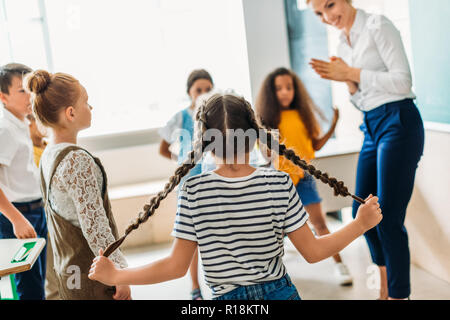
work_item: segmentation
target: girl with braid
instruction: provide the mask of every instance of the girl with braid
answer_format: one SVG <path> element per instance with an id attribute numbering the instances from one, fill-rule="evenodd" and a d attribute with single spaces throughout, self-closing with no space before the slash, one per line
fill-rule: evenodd
<path id="1" fill-rule="evenodd" d="M 383 219 L 376 197 L 369 196 L 365 201 L 350 194 L 343 183 L 314 168 L 296 155 L 294 151 L 281 144 L 278 146 L 271 133 L 261 128 L 250 105 L 245 99 L 232 95 L 215 94 L 201 106 L 196 114 L 196 137 L 193 150 L 189 154 L 187 160 L 177 169 L 163 190 L 150 200 L 135 222 L 127 228 L 123 236 L 93 260 L 88 278 L 110 285 L 138 285 L 158 283 L 182 277 L 186 274 L 195 251 L 199 248 L 206 281 L 212 291 L 213 299 L 221 300 L 232 299 L 301 299 L 288 274 L 282 260 L 284 252 L 283 239 L 285 233 L 308 262 L 313 263 L 334 255 L 364 233 L 378 224 Z M 254 145 L 256 138 L 269 148 L 277 152 L 333 188 L 336 195 L 350 196 L 362 202 L 355 220 L 335 233 L 316 238 L 306 223 L 308 216 L 288 174 L 271 168 L 255 168 L 249 165 L 249 154 Z M 118 248 L 130 232 L 136 229 L 149 218 L 167 195 L 196 164 L 204 152 L 211 149 L 216 159 L 217 169 L 188 178 L 181 188 L 173 234 L 175 238 L 171 252 L 167 257 L 137 268 L 119 269 L 107 257 Z M 252 132 L 257 136 L 253 140 L 246 135 L 244 141 L 239 141 L 240 136 L 231 134 L 238 131 Z M 214 132 L 214 139 L 207 136 Z M 243 163 L 235 160 L 244 158 Z"/>
<path id="2" fill-rule="evenodd" d="M 281 141 L 289 148 L 293 149 L 298 155 L 308 162 L 315 158 L 315 152 L 321 149 L 332 135 L 335 129 L 339 117 L 338 109 L 334 109 L 334 116 L 331 127 L 324 135 L 320 136 L 320 127 L 317 120 L 317 116 L 324 117 L 315 105 L 299 77 L 292 71 L 285 68 L 278 68 L 269 74 L 264 81 L 256 102 L 256 113 L 263 125 L 271 129 L 278 129 Z M 320 236 L 330 233 L 325 221 L 325 217 L 321 205 L 321 199 L 318 193 L 316 183 L 311 175 L 281 156 L 273 161 L 275 168 L 289 174 L 304 206 L 310 217 L 309 221 L 314 228 L 314 232 Z M 333 256 L 335 264 L 335 275 L 340 285 L 352 285 L 352 278 L 347 267 L 342 261 L 341 257 L 338 253 Z"/>
<path id="3" fill-rule="evenodd" d="M 88 102 L 87 92 L 80 82 L 70 75 L 62 73 L 51 74 L 43 70 L 36 70 L 25 77 L 25 89 L 31 93 L 33 110 L 39 122 L 52 130 L 52 140 L 42 154 L 40 165 L 41 186 L 49 232 L 49 238 L 53 252 L 54 272 L 60 298 L 64 300 L 131 300 L 129 285 L 107 286 L 87 279 L 91 261 L 100 248 L 104 248 L 115 241 L 118 236 L 116 225 L 112 213 L 107 191 L 107 176 L 99 160 L 77 145 L 78 132 L 91 126 L 91 107 Z M 120 251 L 116 251 L 111 257 L 118 268 L 127 268 L 127 262 Z"/>

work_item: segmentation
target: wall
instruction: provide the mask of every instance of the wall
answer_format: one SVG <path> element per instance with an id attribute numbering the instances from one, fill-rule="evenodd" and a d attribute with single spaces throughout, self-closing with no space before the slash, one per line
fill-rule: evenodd
<path id="1" fill-rule="evenodd" d="M 110 187 L 115 187 L 127 184 L 133 184 L 151 181 L 152 180 L 168 179 L 174 172 L 177 166 L 176 161 L 171 161 L 159 155 L 159 144 L 154 144 L 126 147 L 116 149 L 104 150 L 95 152 L 95 155 L 99 157 L 108 173 L 109 183 Z"/>
<path id="2" fill-rule="evenodd" d="M 439 278 L 450 283 L 450 197 L 450 172 L 449 168 L 450 158 L 450 132 L 439 132 L 432 130 L 426 130 L 424 154 L 417 170 L 415 185 L 412 198 L 408 208 L 406 226 L 408 231 L 412 262 Z"/>
<path id="3" fill-rule="evenodd" d="M 289 52 L 284 4 L 284 0 L 242 0 L 246 30 L 247 46 L 252 97 L 254 101 L 264 77 L 276 67 L 285 66 L 290 67 Z M 168 178 L 175 170 L 177 164 L 160 156 L 159 151 L 159 138 L 155 132 L 148 132 L 152 136 L 147 139 L 140 134 L 137 138 L 142 144 L 127 147 L 122 142 L 116 147 L 105 150 L 101 145 L 117 145 L 116 140 L 121 137 L 113 137 L 102 139 L 101 144 L 93 142 L 92 139 L 80 139 L 80 143 L 90 148 L 102 161 L 109 175 L 109 184 L 114 187 L 126 184 L 132 184 Z M 134 144 L 132 137 L 123 140 Z"/>
<path id="4" fill-rule="evenodd" d="M 439 125 L 431 123 L 425 123 L 426 131 L 424 156 L 418 168 L 414 192 L 409 208 L 406 224 L 410 235 L 411 258 L 414 263 L 438 277 L 450 283 L 450 221 L 449 217 L 450 199 L 450 171 L 448 167 L 450 160 L 450 113 L 449 109 L 450 97 L 449 85 L 450 63 L 449 59 L 450 47 L 449 26 L 450 4 L 447 0 L 431 1 L 409 0 L 410 30 L 411 30 L 410 45 L 413 53 L 412 58 L 413 79 L 417 96 L 417 104 L 425 121 L 439 121 L 447 124 Z"/>
<path id="5" fill-rule="evenodd" d="M 414 51 L 413 63 L 415 71 L 414 81 L 418 98 L 417 100 L 419 108 L 425 120 L 445 123 L 450 125 L 450 90 L 448 90 L 450 78 L 450 35 L 448 31 L 450 28 L 450 2 L 447 0 L 424 1 L 420 0 L 410 0 L 411 33 L 412 33 L 411 43 Z"/>
<path id="6" fill-rule="evenodd" d="M 290 54 L 290 59 L 292 68 L 301 79 L 309 93 L 315 104 L 320 108 L 326 119 L 317 118 L 320 124 L 323 132 L 327 131 L 333 118 L 331 82 L 321 78 L 316 73 L 309 64 L 312 58 L 327 60 L 328 56 L 328 40 L 327 29 L 325 25 L 321 23 L 312 10 L 307 8 L 300 10 L 297 0 L 285 0 L 286 15 L 288 26 L 288 31 Z"/>
<path id="7" fill-rule="evenodd" d="M 283 0 L 243 0 L 244 15 L 246 31 L 251 87 L 253 100 L 254 102 L 256 97 L 265 76 L 274 69 L 281 66 L 290 67 L 287 27 Z"/>

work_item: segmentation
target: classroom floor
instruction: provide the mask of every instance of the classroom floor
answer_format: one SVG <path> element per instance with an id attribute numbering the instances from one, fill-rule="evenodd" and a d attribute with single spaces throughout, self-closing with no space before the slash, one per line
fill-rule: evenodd
<path id="1" fill-rule="evenodd" d="M 369 252 L 364 238 L 360 237 L 341 252 L 341 257 L 348 267 L 354 279 L 353 286 L 343 287 L 337 284 L 333 274 L 334 261 L 330 258 L 315 264 L 308 264 L 295 249 L 288 239 L 285 243 L 285 255 L 283 259 L 289 274 L 297 288 L 302 299 L 311 300 L 375 300 L 378 296 L 378 292 L 375 288 L 377 280 L 376 268 L 371 262 Z M 186 300 L 190 298 L 191 283 L 189 273 L 182 278 L 160 284 L 144 286 L 131 286 L 132 298 L 136 300 Z M 413 265 L 411 265 L 411 273 L 412 291 L 411 300 L 450 300 L 450 284 Z M 127 249 L 123 251 L 128 261 L 130 267 L 139 266 L 150 262 L 167 255 L 171 247 L 170 243 L 139 248 Z M 199 276 L 201 288 L 205 299 L 211 299 L 211 294 L 202 277 L 201 265 L 199 262 Z M 327 217 L 327 224 L 331 231 L 338 229 L 343 225 L 336 219 Z M 349 210 L 343 210 L 343 217 L 345 223 L 351 219 Z"/>

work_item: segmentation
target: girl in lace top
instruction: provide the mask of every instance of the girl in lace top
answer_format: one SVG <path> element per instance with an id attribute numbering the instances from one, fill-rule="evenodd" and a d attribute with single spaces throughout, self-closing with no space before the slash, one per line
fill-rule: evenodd
<path id="1" fill-rule="evenodd" d="M 106 189 L 106 176 L 100 162 L 85 150 L 76 146 L 78 132 L 91 126 L 91 107 L 88 103 L 88 96 L 84 87 L 74 78 L 67 74 L 59 73 L 51 74 L 41 69 L 32 73 L 26 80 L 26 87 L 32 94 L 33 110 L 39 121 L 53 130 L 53 141 L 45 150 L 41 159 L 41 171 L 42 189 L 46 203 L 47 216 L 50 224 L 49 233 L 52 246 L 54 250 L 55 269 L 59 282 L 61 299 L 131 299 L 129 286 L 117 286 L 114 293 L 113 288 L 103 287 L 94 287 L 98 285 L 87 278 L 91 258 L 117 239 L 117 229 L 111 211 Z M 80 290 L 73 290 L 65 280 L 72 265 L 77 266 L 81 277 Z M 110 257 L 118 268 L 127 268 L 127 263 L 121 251 L 117 251 Z"/>

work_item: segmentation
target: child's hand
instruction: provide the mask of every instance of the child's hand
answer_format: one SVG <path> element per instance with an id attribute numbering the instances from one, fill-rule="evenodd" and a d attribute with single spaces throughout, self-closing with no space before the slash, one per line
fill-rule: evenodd
<path id="1" fill-rule="evenodd" d="M 355 220 L 359 222 L 365 232 L 371 229 L 380 223 L 383 217 L 381 211 L 380 205 L 378 202 L 378 197 L 374 197 L 371 195 L 365 200 L 365 204 L 360 205 Z"/>
<path id="2" fill-rule="evenodd" d="M 118 285 L 120 286 L 116 286 L 116 291 L 114 295 L 113 294 L 113 299 L 118 300 L 131 300 L 131 291 L 129 286 L 127 285 Z"/>
<path id="3" fill-rule="evenodd" d="M 35 230 L 29 221 L 25 218 L 24 218 L 17 221 L 13 222 L 13 231 L 15 236 L 19 239 L 37 238 L 37 235 Z"/>
<path id="4" fill-rule="evenodd" d="M 115 285 L 114 280 L 118 270 L 112 261 L 106 257 L 103 256 L 103 251 L 101 248 L 99 251 L 99 256 L 95 257 L 89 271 L 88 277 L 89 279 L 98 281 L 106 285 L 110 286 Z"/>

